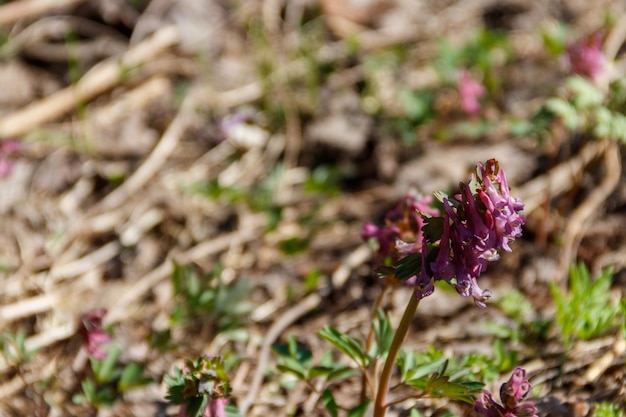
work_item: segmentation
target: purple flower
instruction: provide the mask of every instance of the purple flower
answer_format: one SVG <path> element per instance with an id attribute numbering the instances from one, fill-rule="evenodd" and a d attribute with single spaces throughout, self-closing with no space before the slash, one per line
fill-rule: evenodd
<path id="1" fill-rule="evenodd" d="M 231 390 L 228 376 L 224 370 L 224 362 L 222 357 L 204 354 L 195 361 L 187 361 L 182 370 L 184 377 L 182 384 L 176 391 L 180 391 L 184 396 L 175 402 L 181 404 L 179 411 L 178 417 L 188 417 L 188 406 L 194 406 L 191 401 L 197 400 L 201 397 L 205 397 L 207 401 L 203 409 L 198 409 L 196 415 L 200 417 L 226 417 L 225 407 Z M 168 389 L 173 390 L 172 385 Z"/>
<path id="2" fill-rule="evenodd" d="M 525 397 L 532 387 L 530 383 L 526 378 L 526 371 L 520 367 L 515 368 L 511 377 L 506 383 L 502 384 L 500 391 L 501 405 L 496 402 L 489 391 L 485 390 L 475 402 L 474 406 L 474 410 L 481 415 L 485 417 L 536 417 L 537 410 L 533 403 L 529 402 L 520 403 Z"/>
<path id="3" fill-rule="evenodd" d="M 386 258 L 392 254 L 395 245 L 396 239 L 398 239 L 401 231 L 396 226 L 390 225 L 392 226 L 379 227 L 371 223 L 365 223 L 363 229 L 362 235 L 363 240 L 367 241 L 374 238 L 378 246 L 377 257 L 377 261 L 382 264 Z"/>
<path id="4" fill-rule="evenodd" d="M 11 171 L 14 165 L 14 161 L 10 157 L 14 154 L 18 152 L 20 147 L 20 142 L 17 140 L 5 140 L 0 142 L 0 178 L 7 176 Z"/>
<path id="5" fill-rule="evenodd" d="M 486 95 L 486 90 L 484 86 L 475 79 L 472 76 L 466 69 L 459 72 L 458 86 L 461 105 L 464 112 L 469 115 L 477 114 L 480 111 L 481 107 L 479 100 L 482 97 Z"/>
<path id="6" fill-rule="evenodd" d="M 402 198 L 396 206 L 385 215 L 385 226 L 380 227 L 370 223 L 365 223 L 361 237 L 366 241 L 375 240 L 378 248 L 376 259 L 378 266 L 382 266 L 394 263 L 412 253 L 419 253 L 422 248 L 422 228 L 425 223 L 424 216 L 438 216 L 440 211 L 428 205 L 433 201 L 432 197 L 423 197 L 409 194 Z M 406 283 L 413 283 L 410 278 Z"/>
<path id="7" fill-rule="evenodd" d="M 593 81 L 597 81 L 603 77 L 607 69 L 607 61 L 602 52 L 602 46 L 603 40 L 601 34 L 596 32 L 580 39 L 576 42 L 569 45 L 566 52 L 567 58 L 574 73 L 590 78 Z"/>
<path id="8" fill-rule="evenodd" d="M 94 357 L 101 360 L 106 357 L 106 352 L 102 349 L 103 345 L 107 344 L 111 339 L 110 335 L 104 330 L 102 322 L 103 318 L 107 314 L 107 309 L 98 309 L 82 315 L 81 322 L 81 331 L 86 342 L 87 351 Z"/>
<path id="9" fill-rule="evenodd" d="M 514 198 L 510 195 L 505 173 L 500 169 L 496 160 L 492 159 L 483 164 L 478 164 L 476 173 L 468 184 L 461 183 L 459 193 L 452 197 L 443 198 L 444 212 L 440 242 L 430 241 L 425 235 L 422 247 L 422 271 L 416 282 L 418 286 L 418 296 L 422 298 L 433 293 L 433 280 L 444 280 L 454 287 L 461 296 L 472 296 L 479 307 L 486 307 L 485 301 L 491 296 L 490 290 L 483 290 L 478 286 L 477 279 L 487 268 L 487 263 L 498 259 L 498 249 L 502 248 L 507 251 L 512 251 L 508 243 L 521 235 L 521 228 L 525 221 L 524 216 L 519 214 L 524 206 L 521 200 Z"/>

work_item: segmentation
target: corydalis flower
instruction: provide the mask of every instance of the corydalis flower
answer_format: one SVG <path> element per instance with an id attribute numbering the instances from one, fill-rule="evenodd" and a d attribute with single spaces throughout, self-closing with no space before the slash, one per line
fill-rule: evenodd
<path id="1" fill-rule="evenodd" d="M 435 225 L 441 222 L 441 231 L 438 245 L 435 238 L 424 235 L 424 241 L 422 245 L 422 271 L 416 283 L 418 287 L 417 295 L 421 298 L 431 294 L 434 289 L 433 280 L 444 280 L 454 287 L 462 296 L 472 296 L 479 307 L 486 307 L 485 301 L 491 296 L 490 290 L 483 290 L 478 286 L 477 277 L 487 269 L 487 263 L 498 259 L 498 249 L 510 250 L 509 241 L 521 236 L 521 227 L 526 219 L 518 213 L 523 209 L 523 203 L 510 195 L 508 183 L 504 171 L 499 169 L 498 163 L 494 158 L 483 164 L 478 164 L 476 173 L 468 184 L 460 183 L 459 193 L 452 197 L 446 197 L 442 199 L 445 211 L 443 218 L 427 220 L 430 225 Z M 429 243 L 432 249 L 429 253 Z"/>
<path id="2" fill-rule="evenodd" d="M 106 353 L 103 348 L 111 339 L 110 335 L 104 330 L 102 321 L 107 312 L 107 309 L 98 309 L 83 315 L 81 319 L 81 332 L 86 342 L 87 351 L 94 357 L 101 360 L 106 357 Z"/>
<path id="3" fill-rule="evenodd" d="M 428 205 L 433 201 L 432 197 L 422 197 L 408 194 L 396 206 L 385 215 L 385 226 L 380 227 L 370 223 L 364 224 L 362 237 L 365 241 L 374 240 L 378 248 L 376 260 L 379 267 L 389 262 L 394 263 L 412 253 L 418 253 L 422 246 L 422 228 L 424 224 L 424 215 L 433 216 L 438 216 L 440 211 Z"/>
<path id="4" fill-rule="evenodd" d="M 484 86 L 471 76 L 471 75 L 467 70 L 463 70 L 459 74 L 458 86 L 460 99 L 462 108 L 465 113 L 470 115 L 478 113 L 481 107 L 479 100 L 482 97 L 486 95 L 486 90 Z"/>
<path id="5" fill-rule="evenodd" d="M 165 376 L 168 387 L 168 394 L 166 398 L 175 404 L 181 404 L 178 417 L 226 417 L 225 409 L 231 390 L 228 376 L 224 368 L 224 361 L 220 356 L 202 355 L 195 361 L 187 360 L 184 367 L 176 369 L 174 375 Z"/>
<path id="6" fill-rule="evenodd" d="M 566 55 L 571 67 L 572 71 L 580 75 L 587 77 L 593 81 L 596 82 L 603 77 L 607 69 L 608 63 L 602 52 L 602 45 L 603 41 L 601 33 L 596 33 L 582 38 L 576 42 L 569 45 L 567 49 Z"/>
<path id="7" fill-rule="evenodd" d="M 509 380 L 501 386 L 500 395 L 502 405 L 498 404 L 492 397 L 491 391 L 484 391 L 474 404 L 474 410 L 484 417 L 536 417 L 537 408 L 530 402 L 520 402 L 526 397 L 532 386 L 526 378 L 526 372 L 522 367 L 517 367 Z"/>

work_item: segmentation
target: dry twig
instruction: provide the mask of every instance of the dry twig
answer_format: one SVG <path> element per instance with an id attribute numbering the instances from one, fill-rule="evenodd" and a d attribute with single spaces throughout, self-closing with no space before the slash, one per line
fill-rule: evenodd
<path id="1" fill-rule="evenodd" d="M 143 65 L 179 42 L 179 34 L 176 26 L 165 26 L 152 36 L 141 43 L 129 49 L 123 56 L 110 58 L 94 67 L 74 86 L 67 87 L 43 99 L 15 112 L 0 118 L 0 137 L 10 137 L 23 135 L 44 124 L 54 120 L 72 111 L 81 103 L 86 102 L 118 85 L 123 79 L 126 71 Z"/>

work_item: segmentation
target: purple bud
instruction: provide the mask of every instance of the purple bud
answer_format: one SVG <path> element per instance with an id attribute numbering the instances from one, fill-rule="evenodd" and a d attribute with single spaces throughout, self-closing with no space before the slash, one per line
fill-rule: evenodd
<path id="1" fill-rule="evenodd" d="M 484 86 L 473 78 L 467 70 L 462 70 L 459 74 L 458 84 L 460 100 L 461 100 L 461 106 L 464 112 L 469 115 L 477 114 L 480 110 L 481 106 L 478 99 L 486 95 L 486 90 Z"/>
<path id="2" fill-rule="evenodd" d="M 576 42 L 572 43 L 568 46 L 566 54 L 572 70 L 575 73 L 589 78 L 593 81 L 597 81 L 603 77 L 607 70 L 607 61 L 602 52 L 602 45 L 603 41 L 601 33 L 593 33 L 593 34 L 583 37 Z"/>
<path id="3" fill-rule="evenodd" d="M 500 395 L 503 404 L 501 405 L 494 401 L 490 392 L 486 390 L 479 397 L 475 402 L 473 409 L 481 415 L 487 417 L 536 417 L 537 410 L 534 404 L 530 402 L 519 403 L 530 392 L 531 386 L 530 382 L 526 378 L 526 371 L 520 367 L 515 368 L 511 377 L 508 381 L 501 386 Z"/>
<path id="4" fill-rule="evenodd" d="M 101 360 L 106 357 L 106 352 L 102 349 L 103 345 L 107 344 L 111 339 L 110 335 L 104 330 L 102 321 L 107 312 L 107 309 L 98 309 L 83 315 L 81 319 L 81 326 L 80 331 L 85 339 L 87 351 L 94 357 Z"/>

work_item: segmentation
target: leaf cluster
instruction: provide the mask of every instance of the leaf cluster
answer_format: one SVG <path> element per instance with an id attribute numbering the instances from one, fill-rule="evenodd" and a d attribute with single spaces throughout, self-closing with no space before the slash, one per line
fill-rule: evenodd
<path id="1" fill-rule="evenodd" d="M 293 336 L 289 336 L 286 343 L 275 343 L 272 347 L 278 358 L 277 369 L 283 373 L 293 375 L 298 379 L 307 383 L 315 391 L 314 379 L 321 380 L 325 386 L 344 379 L 360 375 L 360 371 L 350 366 L 337 364 L 333 358 L 332 352 L 326 352 L 317 364 L 313 364 L 313 356 L 311 350 L 299 343 Z M 358 343 L 332 328 L 326 328 L 322 331 L 331 339 L 339 342 L 344 352 L 350 352 L 351 357 L 361 360 L 365 355 Z M 336 402 L 331 390 L 327 387 L 323 390 L 321 399 L 328 412 L 334 417 L 338 416 L 339 406 Z M 369 402 L 367 401 L 349 409 L 348 417 L 361 417 L 366 410 Z"/>
<path id="2" fill-rule="evenodd" d="M 569 277 L 569 291 L 564 291 L 555 283 L 550 283 L 550 289 L 557 308 L 556 317 L 564 343 L 569 344 L 576 339 L 588 340 L 602 335 L 618 326 L 620 317 L 620 305 L 612 295 L 610 290 L 613 278 L 612 269 L 606 269 L 597 277 L 592 279 L 586 266 L 582 263 L 570 266 Z"/>
<path id="3" fill-rule="evenodd" d="M 337 416 L 340 410 L 346 410 L 349 417 L 357 417 L 366 412 L 370 401 L 366 399 L 352 408 L 341 407 L 336 401 L 330 386 L 333 382 L 357 376 L 363 376 L 385 359 L 395 335 L 389 317 L 379 309 L 373 322 L 374 339 L 367 348 L 358 338 L 346 334 L 331 326 L 324 327 L 318 334 L 355 363 L 351 367 L 336 363 L 331 352 L 326 352 L 319 363 L 313 365 L 313 356 L 311 350 L 299 343 L 291 335 L 284 344 L 275 344 L 273 348 L 278 357 L 277 369 L 283 373 L 292 375 L 308 384 L 314 391 L 319 384 L 312 383 L 316 379 L 321 379 L 325 388 L 321 393 L 321 400 L 330 415 Z M 426 352 L 418 353 L 403 348 L 395 363 L 399 367 L 400 380 L 391 390 L 396 390 L 402 387 L 410 387 L 414 393 L 397 401 L 402 401 L 419 398 L 445 398 L 472 404 L 476 395 L 481 392 L 484 384 L 480 380 L 488 381 L 494 379 L 504 371 L 509 370 L 517 364 L 517 352 L 508 350 L 503 342 L 498 340 L 494 344 L 495 356 L 472 354 L 459 358 L 448 358 L 440 351 L 432 347 Z"/>
<path id="4" fill-rule="evenodd" d="M 442 352 L 432 349 L 426 353 L 418 353 L 407 350 L 402 350 L 396 361 L 400 369 L 400 380 L 402 384 L 412 387 L 417 391 L 414 397 L 447 398 L 473 404 L 475 395 L 481 392 L 484 384 L 465 379 L 471 374 L 470 369 L 463 364 L 458 364 L 444 357 Z"/>
<path id="5" fill-rule="evenodd" d="M 578 76 L 567 78 L 565 86 L 565 97 L 553 97 L 547 100 L 544 107 L 547 112 L 560 119 L 570 131 L 590 131 L 596 137 L 600 138 L 609 137 L 626 143 L 626 117 L 623 113 L 623 103 L 614 100 L 608 101 L 605 94 L 587 80 Z M 613 84 L 612 89 L 623 90 L 622 82 Z"/>
<path id="6" fill-rule="evenodd" d="M 27 348 L 26 343 L 26 332 L 22 329 L 20 329 L 15 332 L 4 331 L 0 337 L 0 348 L 4 357 L 6 358 L 8 362 L 15 366 L 19 366 L 29 362 L 36 352 L 36 350 Z"/>
<path id="7" fill-rule="evenodd" d="M 110 407 L 120 398 L 123 393 L 146 385 L 153 382 L 153 379 L 145 375 L 145 365 L 137 362 L 131 362 L 125 365 L 120 362 L 121 348 L 117 345 L 112 344 L 107 347 L 107 356 L 103 359 L 98 359 L 92 356 L 89 358 L 91 367 L 91 374 L 81 381 L 82 392 L 73 396 L 73 402 L 79 404 L 87 403 L 99 407 Z"/>
<path id="8" fill-rule="evenodd" d="M 201 322 L 211 324 L 212 330 L 216 333 L 238 329 L 245 325 L 247 316 L 252 308 L 248 301 L 250 292 L 250 283 L 242 279 L 236 280 L 226 285 L 220 278 L 222 268 L 218 267 L 208 274 L 200 275 L 192 267 L 175 264 L 173 273 L 171 277 L 174 290 L 174 295 L 177 302 L 170 315 L 171 321 L 175 324 L 188 324 Z"/>
<path id="9" fill-rule="evenodd" d="M 617 404 L 605 402 L 595 403 L 594 405 L 595 411 L 594 409 L 593 417 L 626 417 L 626 411 L 620 408 Z"/>

